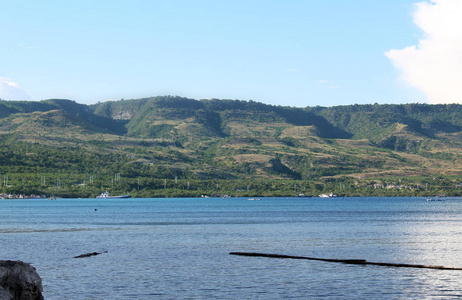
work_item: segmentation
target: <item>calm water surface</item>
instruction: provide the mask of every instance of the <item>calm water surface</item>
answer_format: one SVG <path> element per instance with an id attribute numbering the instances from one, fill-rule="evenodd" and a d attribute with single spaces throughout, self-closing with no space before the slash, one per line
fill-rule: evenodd
<path id="1" fill-rule="evenodd" d="M 312 261 L 231 256 L 229 252 L 238 251 L 274 253 L 329 258 L 356 258 L 370 261 L 440 265 L 462 267 L 462 199 L 455 198 L 430 203 L 421 198 L 335 198 L 331 199 L 309 198 L 262 198 L 259 202 L 240 198 L 227 199 L 139 199 L 109 200 L 89 199 L 29 200 L 0 200 L 0 260 L 21 260 L 31 263 L 43 279 L 45 299 L 282 299 L 449 299 L 462 298 L 462 271 L 396 268 L 373 266 L 358 266 Z M 104 251 L 109 253 L 78 259 L 72 257 L 85 253 Z"/>

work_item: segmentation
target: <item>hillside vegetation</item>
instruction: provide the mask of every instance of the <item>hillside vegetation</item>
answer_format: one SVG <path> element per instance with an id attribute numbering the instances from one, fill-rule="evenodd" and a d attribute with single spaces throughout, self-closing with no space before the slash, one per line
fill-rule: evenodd
<path id="1" fill-rule="evenodd" d="M 114 193 L 128 192 L 135 196 L 198 196 L 202 194 L 271 195 L 318 194 L 332 191 L 341 195 L 418 195 L 437 194 L 458 195 L 461 191 L 458 187 L 462 165 L 462 106 L 417 104 L 395 105 L 361 105 L 297 108 L 268 105 L 251 101 L 227 100 L 196 100 L 179 97 L 166 96 L 141 99 L 106 102 L 87 106 L 68 100 L 47 100 L 38 102 L 0 101 L 0 192 L 21 194 L 51 194 L 88 197 L 107 189 Z"/>

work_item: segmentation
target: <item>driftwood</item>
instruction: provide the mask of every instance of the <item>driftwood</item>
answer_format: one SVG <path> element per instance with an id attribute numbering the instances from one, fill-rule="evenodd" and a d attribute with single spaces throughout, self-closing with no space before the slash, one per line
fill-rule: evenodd
<path id="1" fill-rule="evenodd" d="M 373 262 L 369 262 L 363 259 L 329 259 L 309 257 L 300 256 L 296 256 L 276 254 L 257 253 L 249 252 L 231 252 L 230 255 L 249 256 L 277 258 L 297 259 L 312 260 L 330 262 L 334 262 L 347 264 L 366 265 L 372 265 L 392 267 L 420 268 L 434 269 L 447 270 L 462 270 L 462 267 L 450 267 L 429 265 L 413 264 L 389 263 Z"/>
<path id="2" fill-rule="evenodd" d="M 109 251 L 105 251 L 100 253 L 96 252 L 88 253 L 79 255 L 72 258 L 83 258 L 93 256 L 99 255 L 103 253 L 107 253 Z"/>

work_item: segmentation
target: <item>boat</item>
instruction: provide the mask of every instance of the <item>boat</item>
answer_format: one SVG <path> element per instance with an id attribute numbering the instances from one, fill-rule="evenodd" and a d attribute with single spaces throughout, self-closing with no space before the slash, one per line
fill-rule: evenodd
<path id="1" fill-rule="evenodd" d="M 332 193 L 328 193 L 330 194 L 320 194 L 319 197 L 322 198 L 329 198 L 336 197 L 338 196 Z"/>
<path id="2" fill-rule="evenodd" d="M 96 198 L 111 199 L 125 198 L 129 198 L 130 196 L 129 194 L 125 195 L 115 196 L 111 196 L 108 191 L 101 193 L 99 197 L 98 195 Z"/>
<path id="3" fill-rule="evenodd" d="M 306 195 L 302 193 L 297 196 L 300 198 L 310 198 L 313 196 L 311 195 Z"/>

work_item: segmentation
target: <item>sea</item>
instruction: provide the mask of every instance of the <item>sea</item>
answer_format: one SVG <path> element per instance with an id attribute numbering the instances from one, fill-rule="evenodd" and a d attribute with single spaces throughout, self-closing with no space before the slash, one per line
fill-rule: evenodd
<path id="1" fill-rule="evenodd" d="M 0 200 L 0 260 L 22 260 L 34 266 L 42 279 L 44 299 L 336 299 L 462 299 L 462 271 L 347 264 L 321 261 L 229 255 L 230 252 L 252 252 L 332 259 L 364 259 L 371 262 L 435 265 L 451 267 L 462 267 L 462 198 L 443 198 L 433 201 L 423 198 L 228 198 L 96 199 L 42 199 Z M 73 257 L 93 251 L 102 254 L 81 258 Z"/>

